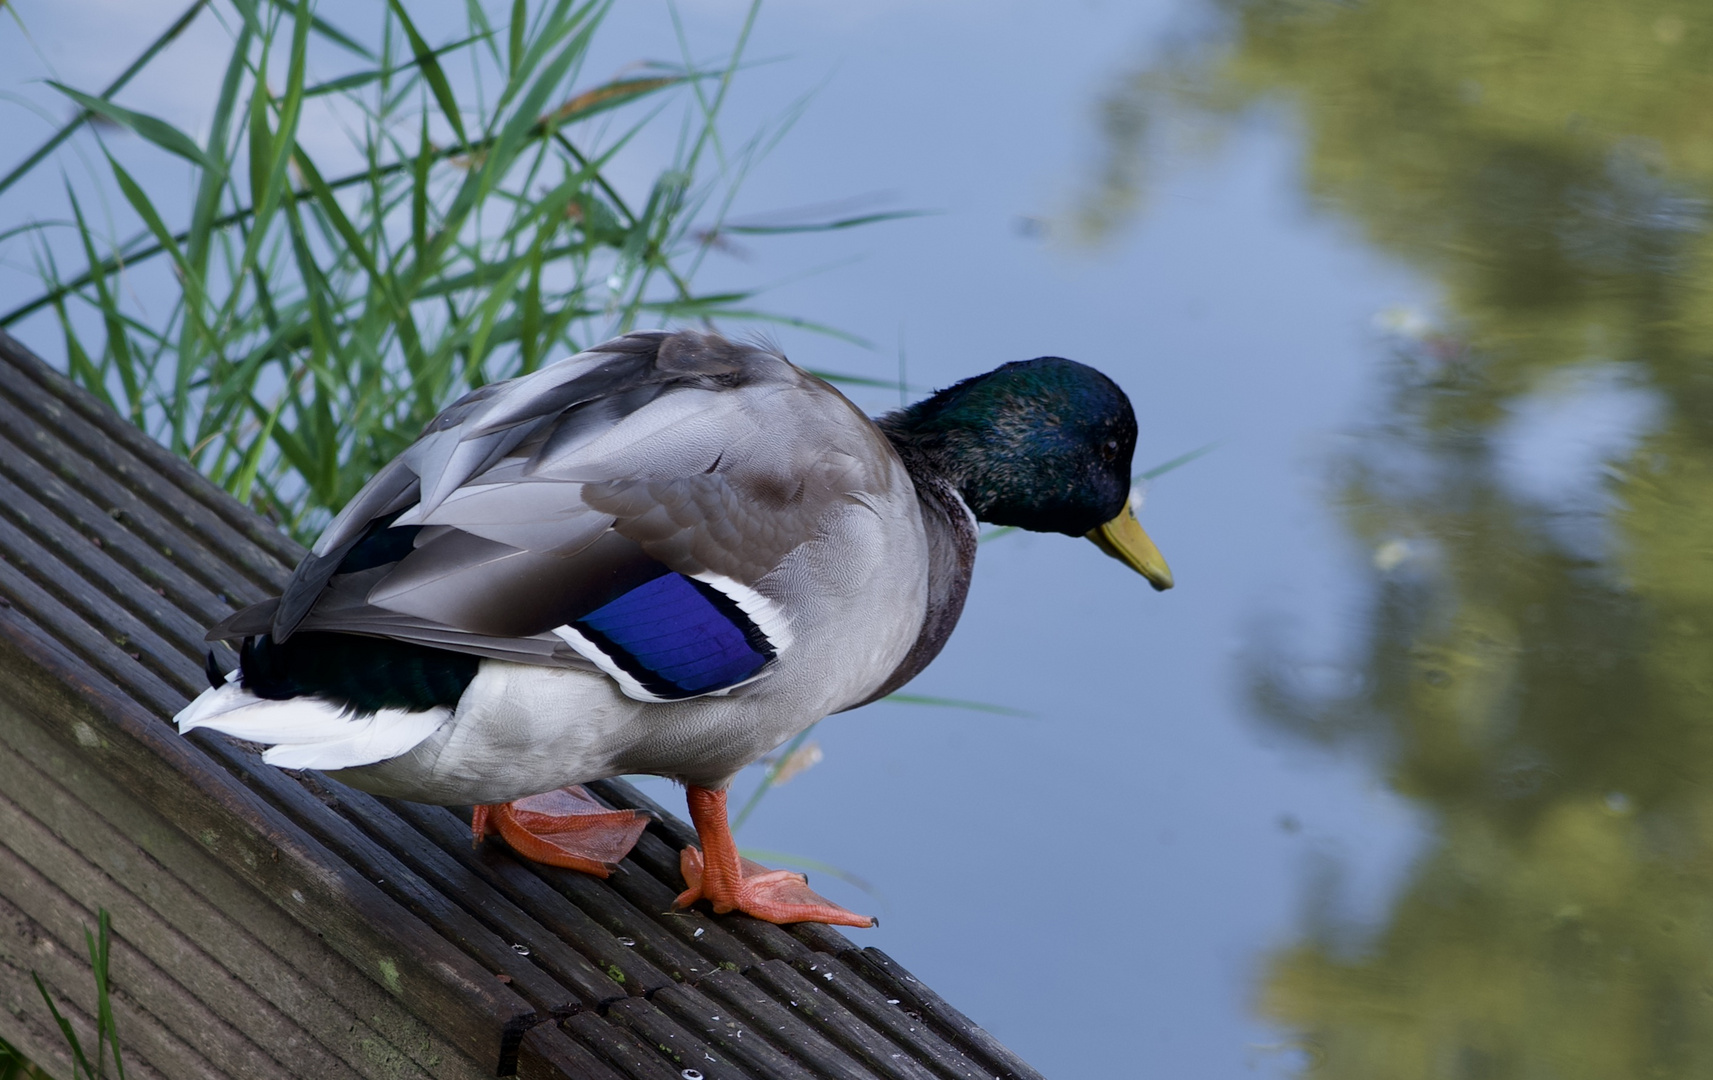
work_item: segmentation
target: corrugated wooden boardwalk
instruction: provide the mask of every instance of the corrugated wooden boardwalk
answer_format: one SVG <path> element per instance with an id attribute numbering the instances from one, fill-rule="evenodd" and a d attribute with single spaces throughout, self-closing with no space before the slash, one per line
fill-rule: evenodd
<path id="1" fill-rule="evenodd" d="M 59 1000 L 88 1006 L 93 998 L 82 934 L 100 906 L 112 911 L 114 1003 L 130 1075 L 145 1078 L 563 1077 L 579 1080 L 812 1077 L 968 1080 L 1039 1075 L 886 957 L 822 926 L 783 929 L 738 916 L 666 913 L 681 883 L 676 853 L 693 832 L 623 782 L 595 786 L 609 804 L 649 808 L 661 816 L 611 881 L 519 863 L 495 843 L 471 849 L 466 813 L 371 798 L 312 773 L 282 773 L 223 735 L 178 736 L 166 720 L 203 684 L 201 631 L 232 608 L 277 592 L 300 552 L 291 542 L 0 333 L 0 1033 L 61 1076 L 71 1074 L 67 1053 L 29 977 L 38 971 Z"/>

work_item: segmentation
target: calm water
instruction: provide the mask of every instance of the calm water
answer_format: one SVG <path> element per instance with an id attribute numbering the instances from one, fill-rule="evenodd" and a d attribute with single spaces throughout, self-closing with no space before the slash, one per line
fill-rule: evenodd
<path id="1" fill-rule="evenodd" d="M 1058 28 L 1020 7 L 1006 36 L 890 50 L 894 72 L 937 117 L 926 125 L 893 108 L 902 156 L 854 122 L 907 195 L 952 209 L 941 228 L 956 255 L 934 260 L 955 282 L 907 313 L 907 341 L 938 379 L 1004 356 L 1063 350 L 1120 371 L 1145 416 L 1144 458 L 1221 438 L 1217 453 L 1159 482 L 1147 519 L 1182 567 L 1182 590 L 1163 599 L 1137 594 L 1097 563 L 1059 577 L 1063 546 L 1043 538 L 993 556 L 960 651 L 930 677 L 935 687 L 1038 709 L 1038 726 L 911 716 L 907 769 L 879 776 L 888 829 L 916 814 L 953 829 L 903 833 L 902 844 L 980 845 L 924 896 L 853 851 L 907 924 L 894 947 L 1059 1075 L 1298 1075 L 1336 1077 L 1685 1077 L 1713 1075 L 1713 283 L 1713 11 L 1691 3 L 1292 2 L 1177 7 L 1158 19 L 1093 7 Z M 1042 216 L 1048 236 L 994 268 L 977 219 L 989 208 Z M 848 821 L 865 780 L 804 779 L 798 809 Z M 1040 116 L 1037 79 L 1073 83 L 1069 113 Z M 889 80 L 855 48 L 839 78 L 870 91 Z M 951 333 L 932 328 L 935 308 L 969 322 Z M 1130 59 L 1105 44 L 1129 18 Z M 918 68 L 937 45 L 954 71 Z"/>
<path id="2" fill-rule="evenodd" d="M 873 352 L 792 331 L 777 334 L 794 359 L 933 387 L 1006 360 L 1057 352 L 1102 366 L 1132 393 L 1143 423 L 1139 468 L 1213 442 L 1215 451 L 1152 485 L 1143 517 L 1178 573 L 1179 589 L 1159 597 L 1085 543 L 1016 535 L 985 547 L 965 625 L 913 691 L 1002 703 L 1030 718 L 879 704 L 819 731 L 824 762 L 766 799 L 740 839 L 860 875 L 878 897 L 818 875 L 830 896 L 884 917 L 875 942 L 1054 1077 L 1620 1078 L 1713 1076 L 1713 253 L 1713 9 L 1684 0 L 1548 2 L 979 3 L 823 5 L 802 0 L 766 9 L 730 114 L 734 142 L 818 87 L 806 115 L 752 174 L 738 217 L 862 196 L 938 214 L 866 230 L 760 245 L 712 267 L 712 282 L 777 282 L 768 304 L 878 341 Z M 92 0 L 26 10 L 36 41 L 74 86 L 103 82 L 174 9 L 112 11 Z M 596 79 L 641 56 L 677 56 L 665 10 L 633 3 L 614 12 Z M 681 10 L 696 55 L 720 55 L 743 16 L 737 3 L 689 0 Z M 164 78 L 140 81 L 130 102 L 196 129 L 207 88 Z M 639 187 L 669 150 L 666 130 L 631 161 Z M 0 70 L 34 63 L 15 38 L 0 43 Z M 24 253 L 5 252 L 9 293 L 27 281 Z M 50 354 L 56 337 L 44 321 L 17 332 Z M 30 210 L 10 192 L 0 209 L 7 222 Z"/>
<path id="3" fill-rule="evenodd" d="M 1300 936 L 1268 952 L 1255 973 L 1257 1011 L 1293 1030 L 1313 1056 L 1306 1074 L 1331 1077 L 1687 1077 L 1713 1074 L 1713 788 L 1713 622 L 1713 398 L 1713 266 L 1708 231 L 1713 135 L 1713 21 L 1705 4 L 1416 4 L 1388 1 L 1354 5 L 1230 4 L 1230 47 L 1189 52 L 1175 80 L 1133 91 L 1141 109 L 1196 103 L 1231 115 L 1268 101 L 1287 103 L 1302 142 L 1301 179 L 1318 209 L 1433 284 L 1438 300 L 1427 313 L 1395 312 L 1372 362 L 1382 393 L 1348 448 L 1329 456 L 1331 506 L 1370 562 L 1358 626 L 1329 686 L 1306 683 L 1291 672 L 1299 651 L 1286 641 L 1256 653 L 1249 677 L 1258 718 L 1273 729 L 1352 756 L 1421 815 L 1428 836 L 1373 922 L 1354 925 L 1310 902 Z"/>

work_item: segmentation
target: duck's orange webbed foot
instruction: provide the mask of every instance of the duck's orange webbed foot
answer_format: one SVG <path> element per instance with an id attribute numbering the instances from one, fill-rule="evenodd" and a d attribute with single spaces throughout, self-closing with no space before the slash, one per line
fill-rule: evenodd
<path id="1" fill-rule="evenodd" d="M 691 817 L 704 848 L 687 847 L 681 854 L 681 870 L 689 888 L 673 902 L 680 909 L 702 899 L 709 900 L 716 914 L 737 910 L 771 923 L 815 922 L 866 928 L 879 924 L 875 918 L 855 914 L 834 904 L 809 888 L 803 875 L 781 870 L 771 870 L 739 856 L 728 824 L 726 792 L 690 786 L 687 793 Z"/>
<path id="2" fill-rule="evenodd" d="M 633 847 L 650 820 L 648 815 L 636 810 L 608 810 L 580 787 L 567 787 L 505 803 L 474 807 L 472 822 L 472 842 L 478 845 L 485 836 L 498 835 L 516 852 L 529 860 L 606 877 Z"/>

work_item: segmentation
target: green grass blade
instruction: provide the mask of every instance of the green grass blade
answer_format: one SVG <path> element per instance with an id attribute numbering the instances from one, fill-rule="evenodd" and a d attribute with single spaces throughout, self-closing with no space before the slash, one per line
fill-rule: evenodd
<path id="1" fill-rule="evenodd" d="M 340 205 L 336 196 L 302 148 L 298 146 L 294 160 L 309 190 L 313 194 L 316 205 L 346 246 L 346 253 L 357 261 L 373 282 L 386 293 L 395 315 L 402 314 L 389 289 L 385 289 L 384 275 L 375 261 L 371 246 L 351 222 Z"/>
<path id="2" fill-rule="evenodd" d="M 129 339 L 116 299 L 107 287 L 106 275 L 97 275 L 91 280 L 96 290 L 97 305 L 102 315 L 107 335 L 104 357 L 110 360 L 120 377 L 126 396 L 126 407 L 122 411 L 135 422 L 141 418 L 143 402 L 142 380 L 138 378 L 137 363 L 129 348 Z M 86 259 L 92 267 L 98 264 L 92 232 L 85 220 L 74 190 L 68 181 L 65 187 L 68 200 L 73 210 Z M 112 405 L 102 374 L 94 370 L 93 365 L 88 365 L 88 388 Z M 63 303 L 57 307 L 66 334 L 68 347 L 83 352 L 67 318 Z M 83 361 L 88 364 L 86 353 Z"/>
<path id="3" fill-rule="evenodd" d="M 519 338 L 521 357 L 520 369 L 525 372 L 533 371 L 539 366 L 544 343 L 540 340 L 543 318 L 541 277 L 543 268 L 543 249 L 551 234 L 543 229 L 530 247 L 528 259 L 528 279 L 521 299 L 519 319 Z"/>
<path id="4" fill-rule="evenodd" d="M 248 222 L 256 233 L 264 231 L 274 211 L 283 199 L 301 200 L 314 197 L 310 191 L 279 191 L 285 175 L 285 160 L 274 153 L 276 164 L 258 168 L 256 144 L 251 142 L 252 204 L 216 218 L 213 226 L 223 229 Z M 9 326 L 89 283 L 88 272 L 0 314 L 0 328 Z M 126 244 L 121 255 L 105 260 L 99 270 L 109 273 L 127 264 L 132 266 L 161 254 L 166 250 L 162 245 Z M 359 172 L 328 181 L 328 186 L 336 191 L 374 179 L 374 172 Z M 637 219 L 599 172 L 593 174 L 597 186 L 633 222 Z M 814 323 L 776 320 L 839 337 L 865 347 L 872 347 L 864 340 Z M 416 168 L 419 158 L 411 158 L 379 167 L 380 176 Z M 433 148 L 424 140 L 424 154 L 442 159 L 458 153 L 458 148 Z M 590 164 L 556 133 L 554 138 L 571 152 L 581 166 Z M 262 201 L 255 198 L 256 176 L 264 176 Z M 524 134 L 545 134 L 540 121 Z M 252 97 L 252 110 L 266 106 Z M 179 233 L 174 238 L 182 243 L 189 233 Z M 279 137 L 277 132 L 266 145 L 276 145 Z M 470 198 L 465 202 L 473 202 L 477 190 L 473 184 Z M 297 111 L 289 113 L 294 130 Z M 492 139 L 478 145 L 477 149 L 492 145 Z M 429 261 L 418 254 L 418 261 L 426 266 Z M 251 135 L 258 130 L 253 122 Z M 246 265 L 253 260 L 247 254 Z M 288 110 L 281 104 L 282 115 Z"/>
<path id="5" fill-rule="evenodd" d="M 836 219 L 831 221 L 799 224 L 765 225 L 724 224 L 709 235 L 733 234 L 765 236 L 836 231 L 890 221 L 935 215 L 938 211 L 911 211 L 879 212 Z"/>
<path id="6" fill-rule="evenodd" d="M 163 49 L 180 35 L 211 0 L 195 0 L 184 13 L 148 46 L 120 75 L 101 91 L 100 98 L 105 99 L 118 92 Z M 85 111 L 63 126 L 19 164 L 0 179 L 0 192 L 3 192 L 50 154 L 84 123 L 93 114 Z"/>
<path id="7" fill-rule="evenodd" d="M 4 1039 L 0 1037 L 0 1080 L 45 1080 L 45 1076 L 32 1066 L 22 1052 Z"/>
<path id="8" fill-rule="evenodd" d="M 553 126 L 565 125 L 590 118 L 601 113 L 615 109 L 661 91 L 688 83 L 695 79 L 711 77 L 705 73 L 695 73 L 641 78 L 631 78 L 615 80 L 579 93 L 542 118 L 545 124 Z"/>
<path id="9" fill-rule="evenodd" d="M 109 155 L 107 159 L 122 193 L 133 208 L 143 220 L 145 225 L 182 273 L 188 274 L 192 271 L 178 240 L 167 228 L 164 221 L 141 186 L 116 160 Z"/>
<path id="10" fill-rule="evenodd" d="M 318 15 L 307 14 L 308 28 L 321 37 L 356 55 L 372 62 L 376 60 L 375 54 L 359 42 L 336 28 Z M 283 13 L 294 18 L 304 18 L 308 9 L 302 5 L 294 5 L 288 0 L 268 0 Z"/>
<path id="11" fill-rule="evenodd" d="M 75 222 L 64 219 L 47 219 L 32 221 L 0 231 L 0 241 L 32 232 L 43 232 L 52 228 L 60 228 L 75 227 Z"/>
<path id="12" fill-rule="evenodd" d="M 959 709 L 1018 718 L 1034 719 L 1038 718 L 1037 714 L 1004 706 L 970 700 L 913 694 L 893 693 L 880 700 L 902 704 Z"/>
<path id="13" fill-rule="evenodd" d="M 218 168 L 202 170 L 184 244 L 188 273 L 182 289 L 186 311 L 181 327 L 175 363 L 178 375 L 173 380 L 174 395 L 165 405 L 177 431 L 181 433 L 191 413 L 189 374 L 202 368 L 205 351 L 215 363 L 220 362 L 220 351 L 205 331 L 207 298 L 203 290 L 214 240 L 214 223 L 228 179 L 227 145 L 241 81 L 246 72 L 252 32 L 249 22 L 244 22 L 237 37 L 221 85 L 204 150 L 206 156 L 217 163 Z"/>
<path id="14" fill-rule="evenodd" d="M 233 5 L 239 13 L 245 27 L 255 34 L 265 36 L 266 31 L 256 5 L 256 0 L 232 0 Z"/>
<path id="15" fill-rule="evenodd" d="M 419 150 L 412 162 L 411 214 L 412 242 L 413 255 L 418 265 L 426 265 L 428 233 L 428 213 L 430 197 L 429 185 L 430 173 L 435 154 L 429 138 L 427 110 L 423 109 L 421 114 L 419 144 Z"/>
<path id="16" fill-rule="evenodd" d="M 282 393 L 275 405 L 267 414 L 260 430 L 245 454 L 235 475 L 225 485 L 239 501 L 248 504 L 266 447 L 272 443 L 277 422 L 289 399 L 289 395 Z"/>
<path id="17" fill-rule="evenodd" d="M 181 350 L 189 347 L 199 352 L 203 346 L 212 344 L 202 316 L 203 289 L 201 279 L 140 185 L 116 160 L 108 155 L 108 162 L 123 195 L 166 251 L 179 271 L 183 293 L 182 311 L 185 322 L 184 332 L 181 336 Z M 180 361 L 176 366 L 174 402 L 183 402 L 196 367 L 195 358 L 184 356 L 181 351 Z M 183 433 L 189 417 L 179 410 L 168 410 L 175 414 L 169 417 L 173 432 L 172 447 L 179 453 L 187 452 L 188 446 Z"/>
<path id="18" fill-rule="evenodd" d="M 527 26 L 527 7 L 526 0 L 513 0 L 508 34 L 507 67 L 508 80 L 515 78 L 524 54 L 524 45 Z"/>
<path id="19" fill-rule="evenodd" d="M 75 381 L 94 394 L 116 412 L 128 412 L 114 402 L 101 372 L 92 361 L 77 335 L 63 303 L 54 306 L 66 344 L 70 374 Z"/>
<path id="20" fill-rule="evenodd" d="M 165 150 L 212 171 L 222 171 L 221 163 L 210 157 L 186 134 L 159 118 L 122 107 L 98 97 L 85 94 L 52 80 L 46 83 L 90 111 L 128 129 Z"/>
<path id="21" fill-rule="evenodd" d="M 248 166 L 251 208 L 259 207 L 264 203 L 273 157 L 273 137 L 267 118 L 268 95 L 266 77 L 267 52 L 264 48 L 248 108 Z"/>
<path id="22" fill-rule="evenodd" d="M 310 87 L 303 74 L 344 32 L 322 33 L 309 0 L 234 0 L 233 42 L 209 135 L 196 139 L 203 157 L 182 230 L 168 229 L 174 199 L 116 166 L 101 177 L 141 219 L 141 230 L 111 242 L 92 235 L 79 211 L 65 227 L 78 229 L 86 266 L 62 276 L 46 250 L 36 259 L 43 292 L 0 316 L 2 326 L 49 305 L 61 320 L 72 375 L 127 403 L 134 417 L 290 529 L 311 529 L 405 443 L 412 431 L 463 389 L 528 368 L 639 318 L 764 319 L 832 332 L 801 320 L 759 311 L 752 291 L 698 291 L 690 281 L 705 246 L 692 226 L 716 186 L 693 172 L 695 146 L 717 146 L 711 122 L 741 56 L 710 71 L 661 67 L 578 87 L 578 73 L 611 0 L 548 0 L 469 10 L 463 39 L 430 50 L 402 0 L 385 5 L 379 33 L 361 40 L 362 69 Z M 660 176 L 644 211 L 635 213 L 604 175 L 617 153 L 658 119 L 673 99 L 689 105 L 690 121 L 677 164 Z M 308 97 L 338 93 L 349 98 L 362 168 L 344 177 L 327 177 L 296 138 Z M 760 234 L 855 227 L 859 214 L 844 208 L 815 219 L 744 221 Z M 641 105 L 632 119 L 588 154 L 578 151 L 572 126 Z M 168 304 L 130 315 L 128 279 L 171 284 Z M 109 110 L 187 159 L 178 133 L 115 105 Z M 470 61 L 477 95 L 460 103 L 445 58 L 451 52 Z M 105 319 L 107 348 L 78 338 L 82 301 Z M 427 137 L 443 111 L 462 142 L 435 148 Z M 697 103 L 676 92 L 718 76 L 722 88 Z M 744 172 L 740 167 L 723 179 L 726 204 Z M 268 76 L 284 62 L 290 70 L 270 92 Z M 483 90 L 497 77 L 505 85 L 497 97 Z M 276 39 L 291 17 L 290 46 Z M 845 382 L 890 386 L 857 376 Z"/>
<path id="23" fill-rule="evenodd" d="M 805 369 L 817 377 L 833 383 L 897 391 L 901 384 L 894 380 L 854 375 L 822 369 Z"/>
<path id="24" fill-rule="evenodd" d="M 1133 478 L 1133 482 L 1140 482 L 1154 479 L 1179 468 L 1214 450 L 1220 445 L 1219 440 L 1204 445 L 1138 474 Z"/>
<path id="25" fill-rule="evenodd" d="M 234 280 L 242 280 L 254 273 L 263 243 L 269 235 L 273 215 L 289 194 L 288 167 L 302 106 L 310 24 L 308 14 L 310 0 L 299 0 L 295 14 L 285 90 L 278 103 L 278 125 L 270 138 L 260 200 L 252 203 L 248 217 L 249 232 L 232 276 Z M 242 290 L 234 289 L 220 314 L 220 323 L 232 318 L 243 295 Z M 265 92 L 265 85 L 258 89 L 256 97 Z M 252 170 L 257 159 L 252 148 Z M 256 126 L 252 113 L 252 133 Z M 252 174 L 252 191 L 256 184 Z M 266 117 L 260 122 L 266 127 Z M 0 326 L 6 325 L 0 316 Z M 241 214 L 236 220 L 245 220 Z M 264 43 L 264 53 L 269 43 Z"/>
<path id="26" fill-rule="evenodd" d="M 349 92 L 382 80 L 403 71 L 420 66 L 422 60 L 414 58 L 407 63 L 399 66 L 383 66 L 342 76 L 331 80 L 306 86 L 304 93 L 305 99 L 329 94 Z M 437 60 L 482 40 L 488 35 L 476 34 L 430 51 L 427 56 Z"/>
<path id="27" fill-rule="evenodd" d="M 775 850 L 744 847 L 740 849 L 740 854 L 757 862 L 778 863 L 817 873 L 822 873 L 845 882 L 884 904 L 884 896 L 867 880 L 853 873 L 825 862 Z"/>
<path id="28" fill-rule="evenodd" d="M 40 995 L 46 1004 L 65 1041 L 73 1056 L 74 1066 L 74 1077 L 77 1070 L 81 1069 L 83 1076 L 93 1078 L 96 1074 L 90 1065 L 77 1034 L 69 1022 L 59 1011 L 40 976 L 32 970 L 31 976 Z"/>
<path id="29" fill-rule="evenodd" d="M 418 65 L 444 115 L 457 135 L 460 144 L 468 144 L 469 140 L 464 127 L 460 107 L 434 52 L 419 33 L 406 12 L 402 0 L 388 0 L 388 4 L 406 35 Z"/>
<path id="30" fill-rule="evenodd" d="M 575 62 L 586 53 L 598 21 L 592 20 L 584 23 L 529 85 L 517 102 L 510 117 L 494 139 L 488 162 L 482 171 L 484 182 L 490 182 L 511 163 L 518 149 L 532 135 L 541 133 L 541 118 L 546 105 Z"/>
<path id="31" fill-rule="evenodd" d="M 765 796 L 773 787 L 785 764 L 805 742 L 818 724 L 818 721 L 799 733 L 778 752 L 762 779 L 732 820 L 731 828 L 734 833 L 746 822 Z"/>
<path id="32" fill-rule="evenodd" d="M 98 1041 L 96 1051 L 96 1062 L 98 1075 L 104 1074 L 107 1051 L 111 1052 L 118 1080 L 125 1080 L 116 1022 L 112 1012 L 109 986 L 110 932 L 110 915 L 104 907 L 98 910 L 98 935 L 93 935 L 85 928 L 86 945 L 90 955 L 97 993 L 97 1023 Z"/>

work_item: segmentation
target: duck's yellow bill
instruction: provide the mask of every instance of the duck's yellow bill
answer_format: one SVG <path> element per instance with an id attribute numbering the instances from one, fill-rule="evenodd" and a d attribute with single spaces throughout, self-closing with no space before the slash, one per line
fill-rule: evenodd
<path id="1" fill-rule="evenodd" d="M 1170 569 L 1156 546 L 1140 525 L 1131 506 L 1127 505 L 1117 517 L 1086 534 L 1088 539 L 1108 555 L 1123 562 L 1144 576 L 1156 590 L 1163 591 L 1171 588 L 1174 582 Z"/>

